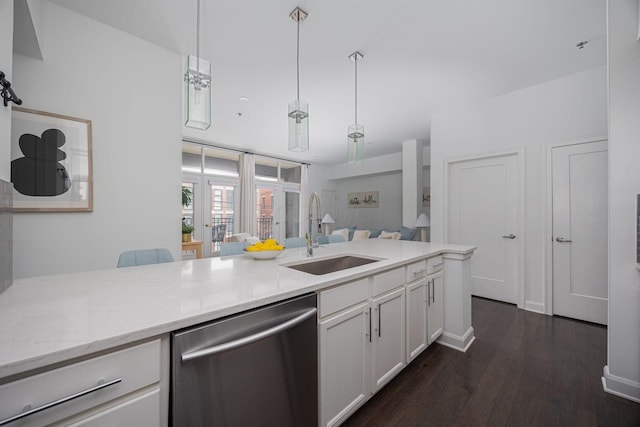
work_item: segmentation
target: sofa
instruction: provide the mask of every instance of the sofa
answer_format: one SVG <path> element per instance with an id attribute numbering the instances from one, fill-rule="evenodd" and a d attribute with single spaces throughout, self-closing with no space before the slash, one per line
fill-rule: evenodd
<path id="1" fill-rule="evenodd" d="M 401 226 L 400 228 L 393 230 L 387 230 L 379 228 L 372 228 L 352 226 L 348 227 L 337 228 L 332 234 L 342 235 L 346 241 L 359 240 L 370 238 L 388 239 L 397 240 L 412 240 L 417 233 L 417 229 Z"/>

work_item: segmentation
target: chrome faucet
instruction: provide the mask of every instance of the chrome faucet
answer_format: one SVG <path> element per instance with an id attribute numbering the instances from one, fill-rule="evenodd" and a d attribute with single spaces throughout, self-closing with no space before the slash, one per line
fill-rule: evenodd
<path id="1" fill-rule="evenodd" d="M 321 216 L 320 198 L 316 192 L 312 192 L 309 199 L 309 226 L 306 240 L 307 252 L 307 256 L 313 256 L 313 241 L 312 243 L 313 235 L 313 210 L 312 210 L 314 199 L 316 203 L 316 219 L 318 222 L 318 226 L 321 227 L 320 223 L 321 219 L 320 214 Z"/>

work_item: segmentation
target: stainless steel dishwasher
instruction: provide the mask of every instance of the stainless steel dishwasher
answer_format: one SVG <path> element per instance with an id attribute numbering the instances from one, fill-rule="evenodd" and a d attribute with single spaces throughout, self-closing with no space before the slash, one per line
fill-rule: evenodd
<path id="1" fill-rule="evenodd" d="M 172 333 L 171 412 L 172 426 L 315 426 L 318 422 L 317 322 L 316 295 L 310 294 Z"/>

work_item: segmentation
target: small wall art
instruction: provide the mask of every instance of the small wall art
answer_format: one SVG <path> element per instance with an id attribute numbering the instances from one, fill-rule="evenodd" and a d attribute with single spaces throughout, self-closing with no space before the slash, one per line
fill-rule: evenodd
<path id="1" fill-rule="evenodd" d="M 13 212 L 22 212 L 93 211 L 91 121 L 52 113 L 14 107 L 12 111 L 11 150 L 11 181 L 13 185 Z"/>
<path id="2" fill-rule="evenodd" d="M 362 192 L 348 193 L 348 208 L 375 208 L 379 207 L 379 202 L 378 191 L 369 191 L 367 192 Z"/>
<path id="3" fill-rule="evenodd" d="M 422 204 L 423 207 L 429 207 L 430 205 L 430 187 L 423 187 Z"/>

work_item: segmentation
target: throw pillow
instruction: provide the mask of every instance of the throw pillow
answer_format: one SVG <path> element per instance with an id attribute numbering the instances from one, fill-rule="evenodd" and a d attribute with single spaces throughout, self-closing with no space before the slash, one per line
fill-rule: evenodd
<path id="1" fill-rule="evenodd" d="M 401 240 L 412 240 L 413 236 L 415 235 L 417 230 L 413 228 L 409 228 L 402 226 L 398 229 L 398 231 L 401 235 Z"/>
<path id="2" fill-rule="evenodd" d="M 398 232 L 390 232 L 382 231 L 378 238 L 381 239 L 387 239 L 396 240 L 400 240 L 401 236 L 402 235 Z"/>
<path id="3" fill-rule="evenodd" d="M 341 235 L 344 237 L 345 241 L 349 241 L 349 229 L 345 228 L 337 230 L 336 230 L 332 232 L 332 235 L 337 235 L 335 234 Z"/>
<path id="4" fill-rule="evenodd" d="M 368 230 L 355 230 L 353 236 L 352 240 L 365 240 L 369 239 L 370 235 L 370 231 Z"/>

